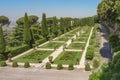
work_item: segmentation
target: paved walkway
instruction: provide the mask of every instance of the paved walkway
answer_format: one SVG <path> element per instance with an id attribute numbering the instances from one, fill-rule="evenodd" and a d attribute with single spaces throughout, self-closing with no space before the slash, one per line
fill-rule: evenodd
<path id="1" fill-rule="evenodd" d="M 88 40 L 86 44 L 85 50 L 83 52 L 80 62 L 79 61 L 80 65 L 77 67 L 82 68 L 86 67 L 85 66 L 85 58 L 87 50 L 87 48 L 89 45 L 89 41 L 92 35 L 93 29 L 95 28 L 92 27 Z"/>

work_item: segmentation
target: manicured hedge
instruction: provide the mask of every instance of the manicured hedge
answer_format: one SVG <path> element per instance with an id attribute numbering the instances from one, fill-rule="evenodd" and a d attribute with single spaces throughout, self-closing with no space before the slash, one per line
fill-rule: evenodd
<path id="1" fill-rule="evenodd" d="M 51 69 L 51 64 L 50 63 L 46 63 L 45 69 L 46 68 L 47 69 Z"/>
<path id="2" fill-rule="evenodd" d="M 8 66 L 7 65 L 5 61 L 1 61 L 0 64 L 1 68 L 2 67 Z"/>
<path id="3" fill-rule="evenodd" d="M 12 56 L 13 57 L 17 55 L 30 49 L 31 48 L 27 45 L 23 45 L 18 47 L 13 48 L 10 52 Z"/>
<path id="4" fill-rule="evenodd" d="M 92 60 L 94 56 L 94 46 L 89 46 L 87 50 L 86 57 L 84 57 L 88 60 Z"/>

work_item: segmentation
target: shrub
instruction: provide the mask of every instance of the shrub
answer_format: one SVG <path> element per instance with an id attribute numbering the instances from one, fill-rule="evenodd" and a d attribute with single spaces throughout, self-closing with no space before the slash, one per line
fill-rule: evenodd
<path id="1" fill-rule="evenodd" d="M 46 69 L 51 69 L 51 64 L 50 63 L 46 63 Z"/>
<path id="2" fill-rule="evenodd" d="M 94 59 L 93 62 L 93 66 L 94 68 L 98 68 L 100 64 L 100 62 L 96 59 Z"/>
<path id="3" fill-rule="evenodd" d="M 94 47 L 93 46 L 89 46 L 87 50 L 87 52 L 85 58 L 88 60 L 92 60 L 94 56 Z"/>
<path id="4" fill-rule="evenodd" d="M 68 69 L 69 70 L 73 70 L 74 69 L 74 65 L 73 64 L 69 64 Z"/>
<path id="5" fill-rule="evenodd" d="M 4 60 L 4 57 L 1 53 L 0 56 L 0 61 Z"/>
<path id="6" fill-rule="evenodd" d="M 16 47 L 11 50 L 10 53 L 12 56 L 13 57 L 17 55 L 30 49 L 31 48 L 27 45 L 21 45 L 23 46 Z"/>
<path id="7" fill-rule="evenodd" d="M 1 67 L 7 66 L 6 62 L 5 61 L 1 61 L 0 64 Z"/>
<path id="8" fill-rule="evenodd" d="M 24 65 L 25 68 L 31 67 L 30 66 L 29 62 L 25 62 Z"/>
<path id="9" fill-rule="evenodd" d="M 61 70 L 63 68 L 62 64 L 58 64 L 57 66 L 57 70 Z"/>
<path id="10" fill-rule="evenodd" d="M 18 63 L 17 62 L 13 62 L 12 65 L 12 67 L 18 67 Z"/>
<path id="11" fill-rule="evenodd" d="M 87 62 L 85 65 L 85 71 L 90 71 L 91 69 L 89 64 Z"/>

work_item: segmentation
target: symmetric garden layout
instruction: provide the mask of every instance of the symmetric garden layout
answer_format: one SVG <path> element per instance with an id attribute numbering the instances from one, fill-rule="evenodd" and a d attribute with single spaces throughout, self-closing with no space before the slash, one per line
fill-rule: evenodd
<path id="1" fill-rule="evenodd" d="M 53 63 L 51 64 L 56 65 L 58 64 L 67 65 L 71 64 L 76 65 L 81 65 L 80 63 L 82 55 L 83 55 L 84 50 L 86 46 L 87 40 L 88 42 L 88 38 L 90 35 L 90 33 L 92 29 L 91 27 L 81 27 L 83 28 L 78 28 L 71 31 L 56 38 L 45 43 L 41 45 L 40 45 L 31 51 L 29 51 L 25 54 L 18 57 L 19 58 L 14 58 L 14 61 L 18 62 L 23 63 L 27 61 L 30 63 L 34 64 L 38 63 L 38 59 L 39 61 L 40 59 L 41 63 L 46 63 L 50 61 L 48 59 L 50 55 L 51 56 L 53 57 Z"/>

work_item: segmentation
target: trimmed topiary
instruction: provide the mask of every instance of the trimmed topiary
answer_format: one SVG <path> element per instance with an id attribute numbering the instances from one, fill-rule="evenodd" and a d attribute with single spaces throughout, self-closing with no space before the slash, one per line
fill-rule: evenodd
<path id="1" fill-rule="evenodd" d="M 57 66 L 57 70 L 59 70 L 63 69 L 63 68 L 62 64 L 58 64 Z"/>
<path id="2" fill-rule="evenodd" d="M 26 68 L 30 67 L 30 66 L 29 62 L 25 62 L 24 67 Z"/>
<path id="3" fill-rule="evenodd" d="M 73 64 L 69 64 L 68 69 L 69 70 L 73 70 L 74 69 L 74 65 Z"/>
<path id="4" fill-rule="evenodd" d="M 1 61 L 0 64 L 1 68 L 2 67 L 8 66 L 7 65 L 5 61 Z"/>
<path id="5" fill-rule="evenodd" d="M 46 69 L 51 69 L 51 64 L 50 63 L 46 63 Z"/>
<path id="6" fill-rule="evenodd" d="M 85 71 L 90 71 L 91 69 L 89 64 L 87 62 L 85 65 Z"/>
<path id="7" fill-rule="evenodd" d="M 18 63 L 14 61 L 12 64 L 12 67 L 18 67 Z"/>

